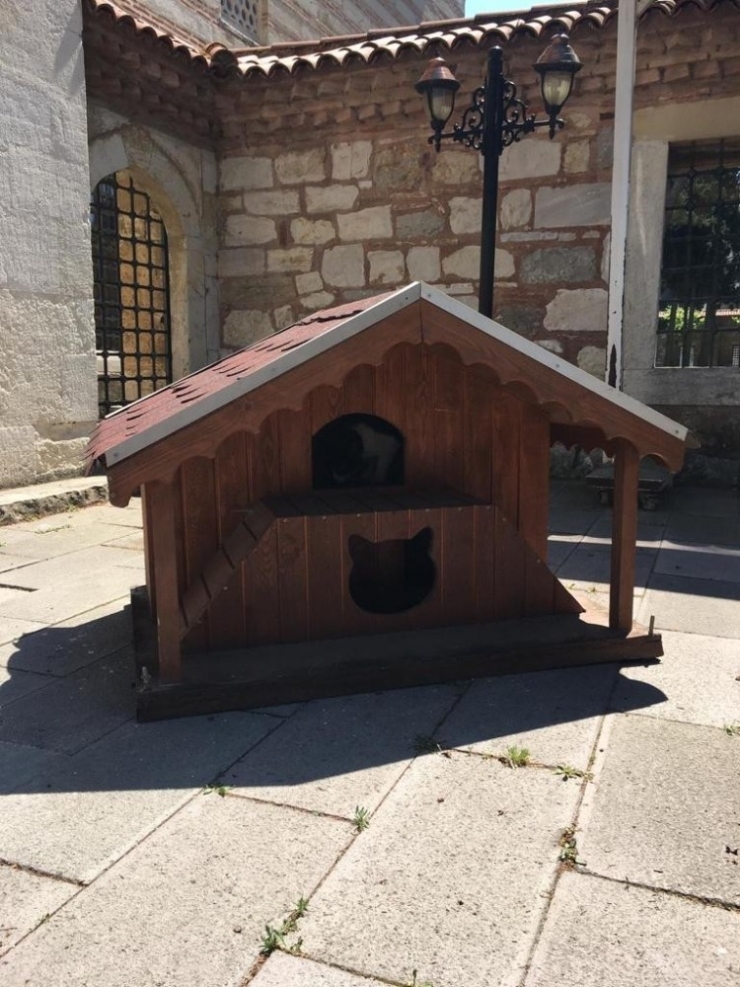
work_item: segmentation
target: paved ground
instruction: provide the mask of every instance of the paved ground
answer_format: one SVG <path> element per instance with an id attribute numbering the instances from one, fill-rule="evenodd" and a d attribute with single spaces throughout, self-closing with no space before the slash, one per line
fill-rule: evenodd
<path id="1" fill-rule="evenodd" d="M 664 632 L 665 659 L 653 667 L 602 667 L 503 678 L 146 725 L 134 722 L 130 629 L 124 609 L 129 587 L 144 580 L 138 502 L 124 511 L 101 505 L 0 529 L 0 981 L 6 987 L 370 987 L 381 984 L 477 987 L 738 987 L 740 969 L 740 510 L 732 492 L 676 490 L 664 510 L 641 514 L 637 612 Z M 608 569 L 609 514 L 580 486 L 560 485 L 553 495 L 551 559 L 564 582 L 601 598 Z M 513 768 L 504 761 L 511 745 L 530 749 L 531 764 Z M 294 932 L 280 930 L 303 898 L 309 903 Z M 268 924 L 280 949 L 261 956 Z"/>

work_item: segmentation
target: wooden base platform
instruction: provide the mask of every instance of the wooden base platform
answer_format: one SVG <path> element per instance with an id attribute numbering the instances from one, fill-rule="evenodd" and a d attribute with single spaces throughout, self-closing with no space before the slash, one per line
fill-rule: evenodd
<path id="1" fill-rule="evenodd" d="M 661 637 L 636 625 L 628 636 L 609 629 L 604 612 L 590 610 L 581 615 L 561 615 L 501 621 L 496 623 L 254 648 L 225 652 L 183 656 L 183 682 L 162 686 L 157 682 L 154 628 L 149 617 L 145 589 L 132 591 L 137 671 L 137 718 L 146 721 L 233 710 L 242 710 L 318 698 L 508 674 L 601 663 L 654 660 L 663 654 Z"/>

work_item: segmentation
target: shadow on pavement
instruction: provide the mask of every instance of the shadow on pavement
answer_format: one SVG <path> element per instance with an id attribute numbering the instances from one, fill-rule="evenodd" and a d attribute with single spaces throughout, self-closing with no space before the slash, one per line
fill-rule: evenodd
<path id="1" fill-rule="evenodd" d="M 417 737 L 431 734 L 463 694 L 471 715 L 454 715 L 443 733 L 447 746 L 461 746 L 602 715 L 608 708 L 614 685 L 619 682 L 621 710 L 639 710 L 664 701 L 664 694 L 647 683 L 620 678 L 616 664 L 482 679 L 468 687 L 466 683 L 409 689 L 314 701 L 300 705 L 140 724 L 134 721 L 133 656 L 121 634 L 121 613 L 112 613 L 78 628 L 49 628 L 20 638 L 8 664 L 21 677 L 44 662 L 72 666 L 83 634 L 88 662 L 62 678 L 49 676 L 47 683 L 4 705 L 14 686 L 14 674 L 0 689 L 0 793 L 81 792 L 192 788 L 206 784 L 258 744 L 242 767 L 241 777 L 251 785 L 293 785 L 401 761 L 413 756 Z"/>

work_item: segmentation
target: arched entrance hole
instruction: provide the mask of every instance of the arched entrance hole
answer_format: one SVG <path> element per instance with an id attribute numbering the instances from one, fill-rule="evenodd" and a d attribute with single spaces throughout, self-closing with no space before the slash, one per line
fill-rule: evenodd
<path id="1" fill-rule="evenodd" d="M 330 422 L 317 432 L 312 441 L 312 461 L 313 485 L 315 489 L 328 489 L 373 486 L 391 486 L 402 485 L 404 481 L 404 439 L 401 431 L 385 419 L 369 414 L 347 414 Z"/>

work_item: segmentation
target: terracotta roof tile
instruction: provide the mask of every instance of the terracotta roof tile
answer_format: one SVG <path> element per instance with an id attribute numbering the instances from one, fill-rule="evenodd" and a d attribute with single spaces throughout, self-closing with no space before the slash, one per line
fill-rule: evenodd
<path id="1" fill-rule="evenodd" d="M 201 50 L 189 43 L 135 17 L 108 0 L 85 0 L 88 10 L 97 15 L 111 17 L 118 24 L 131 26 L 139 34 L 149 34 L 178 53 L 203 66 L 215 75 L 271 76 L 279 72 L 291 74 L 304 67 L 316 70 L 325 66 L 341 67 L 354 58 L 367 64 L 384 55 L 396 59 L 403 51 L 411 49 L 421 54 L 454 49 L 464 43 L 479 45 L 509 41 L 517 35 L 536 37 L 554 28 L 561 28 L 570 33 L 582 27 L 601 29 L 617 14 L 618 0 L 604 0 L 600 3 L 577 2 L 495 14 L 481 14 L 474 17 L 432 22 L 390 30 L 372 30 L 360 35 L 339 36 L 307 41 L 281 43 L 265 47 L 230 49 L 216 42 Z M 648 17 L 657 12 L 670 17 L 687 8 L 695 8 L 707 12 L 726 1 L 740 8 L 740 0 L 655 0 L 642 17 Z"/>

